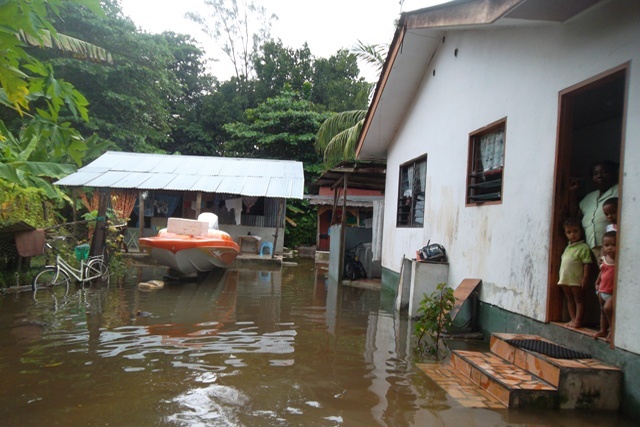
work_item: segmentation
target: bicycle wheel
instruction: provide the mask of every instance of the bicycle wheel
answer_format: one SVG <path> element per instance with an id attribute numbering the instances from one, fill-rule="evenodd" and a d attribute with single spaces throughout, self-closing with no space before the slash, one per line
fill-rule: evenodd
<path id="1" fill-rule="evenodd" d="M 357 262 L 356 260 L 356 274 L 358 279 L 363 279 L 367 277 L 367 273 L 362 263 L 358 260 Z"/>
<path id="2" fill-rule="evenodd" d="M 353 262 L 351 261 L 350 261 L 346 264 L 345 269 L 345 274 L 348 279 L 354 281 L 357 277 L 357 272 Z"/>
<path id="3" fill-rule="evenodd" d="M 110 274 L 108 265 L 103 260 L 98 258 L 89 261 L 86 266 L 85 275 L 87 277 L 92 277 L 91 281 L 98 283 L 109 283 L 110 279 Z"/>
<path id="4" fill-rule="evenodd" d="M 53 266 L 47 266 L 36 275 L 32 283 L 32 287 L 34 298 L 35 300 L 37 292 L 47 292 L 56 298 L 60 297 L 64 297 L 68 294 L 69 288 L 69 276 L 63 271 Z"/>

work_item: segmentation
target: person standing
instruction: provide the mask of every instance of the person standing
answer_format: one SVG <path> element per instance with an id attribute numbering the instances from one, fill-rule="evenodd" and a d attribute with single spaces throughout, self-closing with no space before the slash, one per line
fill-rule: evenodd
<path id="1" fill-rule="evenodd" d="M 603 338 L 609 342 L 611 338 L 610 328 L 613 318 L 613 300 L 612 298 L 614 290 L 614 276 L 616 253 L 616 249 L 617 231 L 607 231 L 603 237 L 603 253 L 602 260 L 600 264 L 600 273 L 596 281 L 596 287 L 601 307 L 601 311 L 600 330 L 594 334 L 594 339 Z"/>
<path id="2" fill-rule="evenodd" d="M 607 226 L 609 222 L 603 210 L 603 205 L 606 200 L 613 197 L 618 197 L 618 165 L 610 161 L 601 161 L 593 165 L 591 169 L 591 177 L 596 187 L 596 189 L 583 197 L 577 205 L 577 209 L 573 208 L 573 214 L 582 219 L 582 224 L 585 234 L 585 241 L 592 250 L 596 258 L 600 258 L 600 252 L 602 244 L 602 237 L 606 231 Z M 573 181 L 570 185 L 570 190 L 573 194 L 572 199 L 576 200 L 577 182 Z"/>
<path id="3" fill-rule="evenodd" d="M 581 328 L 584 314 L 584 290 L 589 280 L 590 273 L 592 262 L 592 256 L 590 247 L 585 243 L 579 219 L 575 218 L 568 218 L 564 223 L 563 228 L 568 241 L 568 245 L 562 255 L 559 276 L 558 284 L 563 292 L 567 303 L 567 308 L 571 319 L 567 326 L 571 328 Z"/>

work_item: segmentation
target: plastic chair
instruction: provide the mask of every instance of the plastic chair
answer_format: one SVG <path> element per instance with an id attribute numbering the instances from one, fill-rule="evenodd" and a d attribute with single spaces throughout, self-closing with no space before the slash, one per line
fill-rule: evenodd
<path id="1" fill-rule="evenodd" d="M 260 256 L 263 256 L 264 249 L 267 248 L 269 249 L 269 254 L 272 255 L 273 255 L 273 243 L 268 241 L 265 241 L 260 244 L 260 248 L 259 250 Z"/>

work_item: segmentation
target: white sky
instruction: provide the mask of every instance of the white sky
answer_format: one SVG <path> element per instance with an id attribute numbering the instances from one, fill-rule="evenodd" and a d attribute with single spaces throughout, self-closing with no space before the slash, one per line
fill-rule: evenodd
<path id="1" fill-rule="evenodd" d="M 271 34 L 274 39 L 281 39 L 285 47 L 297 49 L 307 42 L 313 56 L 328 58 L 342 48 L 350 49 L 356 45 L 359 39 L 366 44 L 390 44 L 395 31 L 394 22 L 401 12 L 399 0 L 256 0 L 264 5 L 268 12 L 277 15 L 279 19 L 273 23 Z M 208 10 L 204 5 L 204 0 L 121 0 L 123 12 L 133 20 L 142 30 L 152 33 L 167 31 L 190 34 L 199 41 L 209 56 L 221 60 L 209 64 L 209 71 L 221 80 L 226 80 L 233 74 L 229 60 L 217 51 L 213 42 L 199 30 L 198 26 L 184 17 L 186 12 L 196 11 L 206 16 Z M 402 11 L 410 11 L 446 2 L 448 0 L 405 0 Z M 378 80 L 375 72 L 364 65 L 360 64 L 361 72 L 368 82 Z"/>

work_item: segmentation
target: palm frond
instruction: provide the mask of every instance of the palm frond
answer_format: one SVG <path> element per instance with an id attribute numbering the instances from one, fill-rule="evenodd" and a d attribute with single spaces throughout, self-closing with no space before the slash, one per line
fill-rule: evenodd
<path id="1" fill-rule="evenodd" d="M 324 151 L 324 161 L 325 167 L 330 168 L 342 161 L 355 159 L 355 151 L 358 138 L 364 123 L 364 117 L 353 126 L 339 133 L 332 138 Z"/>
<path id="2" fill-rule="evenodd" d="M 384 64 L 385 60 L 384 54 L 388 47 L 387 45 L 373 44 L 368 45 L 363 43 L 362 41 L 358 40 L 357 45 L 351 50 L 356 56 L 359 59 L 375 67 L 375 68 L 379 73 L 381 71 Z"/>
<path id="3" fill-rule="evenodd" d="M 316 136 L 315 146 L 318 153 L 324 153 L 327 147 L 336 136 L 342 132 L 352 127 L 362 120 L 363 120 L 366 115 L 367 110 L 353 110 L 335 114 L 323 122 Z"/>

